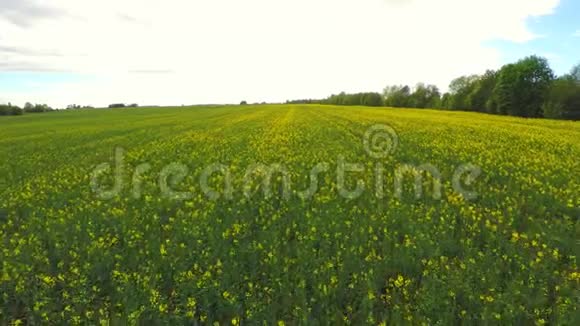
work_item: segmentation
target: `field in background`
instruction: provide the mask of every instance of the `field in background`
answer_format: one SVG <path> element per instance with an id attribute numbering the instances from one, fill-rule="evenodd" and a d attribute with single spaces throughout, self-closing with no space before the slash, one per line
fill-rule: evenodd
<path id="1" fill-rule="evenodd" d="M 91 110 L 0 118 L 0 323 L 19 319 L 33 323 L 67 321 L 149 322 L 244 324 L 265 321 L 269 324 L 347 324 L 480 322 L 573 324 L 579 319 L 580 277 L 577 254 L 580 250 L 580 124 L 572 122 L 521 119 L 472 113 L 376 108 L 319 106 L 234 106 L 220 107 Z M 369 139 L 369 132 L 379 130 L 387 137 L 383 147 Z M 261 187 L 263 169 L 274 169 L 270 187 Z M 342 186 L 340 168 L 348 169 Z M 365 187 L 363 193 L 352 193 L 357 185 Z M 116 180 L 123 186 L 109 192 Z"/>

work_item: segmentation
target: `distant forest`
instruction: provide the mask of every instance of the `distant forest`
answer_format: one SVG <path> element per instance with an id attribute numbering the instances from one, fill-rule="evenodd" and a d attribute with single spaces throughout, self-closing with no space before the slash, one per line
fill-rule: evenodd
<path id="1" fill-rule="evenodd" d="M 27 102 L 22 109 L 18 106 L 10 104 L 0 104 L 0 116 L 13 115 L 22 115 L 26 113 L 41 113 L 58 111 L 45 104 L 34 104 Z M 110 104 L 107 108 L 134 108 L 138 107 L 138 104 L 129 104 L 117 103 L 115 104 Z M 74 104 L 67 106 L 66 110 L 87 109 L 94 109 L 94 106 L 82 106 Z"/>
<path id="2" fill-rule="evenodd" d="M 497 71 L 489 70 L 481 75 L 471 75 L 458 77 L 451 82 L 448 93 L 441 94 L 437 86 L 423 83 L 419 83 L 413 87 L 406 85 L 394 85 L 386 87 L 382 94 L 375 92 L 348 94 L 343 92 L 324 99 L 289 100 L 286 104 L 309 104 L 354 105 L 377 107 L 422 108 L 469 111 L 483 112 L 492 114 L 507 115 L 523 117 L 580 120 L 580 64 L 576 65 L 568 74 L 557 77 L 546 59 L 538 56 L 529 56 L 515 63 L 505 65 Z M 25 113 L 38 113 L 55 111 L 47 105 L 26 103 L 23 108 L 9 104 L 0 104 L 0 115 L 21 115 Z M 110 104 L 108 108 L 129 108 L 138 107 L 137 104 L 120 104 Z M 93 108 L 89 106 L 70 105 L 66 109 Z M 247 104 L 244 100 L 241 105 Z"/>
<path id="3" fill-rule="evenodd" d="M 385 87 L 383 94 L 375 93 L 337 94 L 321 100 L 304 100 L 286 101 L 290 104 L 317 104 L 379 106 L 407 108 L 427 108 L 483 112 L 493 114 L 507 115 L 525 117 L 580 120 L 580 64 L 571 69 L 569 74 L 557 78 L 546 59 L 536 56 L 530 56 L 511 64 L 507 64 L 497 71 L 489 70 L 482 75 L 461 76 L 453 80 L 449 87 L 449 92 L 442 94 L 437 86 L 420 83 L 412 88 L 406 85 L 396 85 Z"/>

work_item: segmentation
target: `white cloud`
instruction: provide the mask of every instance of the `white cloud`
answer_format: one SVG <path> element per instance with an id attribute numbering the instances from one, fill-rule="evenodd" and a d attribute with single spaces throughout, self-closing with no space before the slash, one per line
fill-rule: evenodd
<path id="1" fill-rule="evenodd" d="M 537 37 L 526 27 L 526 19 L 552 13 L 559 0 L 443 0 L 439 1 L 425 0 L 196 0 L 104 0 L 100 1 L 52 0 L 49 8 L 30 5 L 31 1 L 18 0 L 22 8 L 35 8 L 36 16 L 26 17 L 15 8 L 0 13 L 0 52 L 0 70 L 55 70 L 87 74 L 95 77 L 86 82 L 55 84 L 38 91 L 3 95 L 18 103 L 27 100 L 46 101 L 55 105 L 74 103 L 101 105 L 117 101 L 166 104 L 254 101 L 282 101 L 286 99 L 326 96 L 333 92 L 346 91 L 381 90 L 386 84 L 425 81 L 445 87 L 452 78 L 462 74 L 475 73 L 499 66 L 499 51 L 484 46 L 482 42 L 498 39 L 525 42 Z M 15 24 L 15 16 L 26 20 L 26 24 Z"/>
<path id="2" fill-rule="evenodd" d="M 580 30 L 577 30 L 573 35 L 573 36 L 578 37 L 580 37 Z"/>

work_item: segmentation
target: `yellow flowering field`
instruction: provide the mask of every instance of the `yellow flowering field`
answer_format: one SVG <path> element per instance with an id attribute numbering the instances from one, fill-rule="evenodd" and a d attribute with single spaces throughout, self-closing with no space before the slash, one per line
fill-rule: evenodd
<path id="1" fill-rule="evenodd" d="M 576 122 L 525 119 L 469 113 L 423 110 L 305 105 L 236 106 L 83 110 L 0 118 L 0 324 L 155 325 L 159 324 L 262 325 L 522 324 L 577 324 L 580 320 L 580 270 L 577 263 L 580 250 L 580 125 Z"/>

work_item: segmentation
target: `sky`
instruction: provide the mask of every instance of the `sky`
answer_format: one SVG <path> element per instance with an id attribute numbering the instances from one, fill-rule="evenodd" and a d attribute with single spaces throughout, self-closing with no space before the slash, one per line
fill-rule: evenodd
<path id="1" fill-rule="evenodd" d="M 26 102 L 43 103 L 59 108 L 72 104 L 102 106 L 114 103 L 137 103 L 141 105 L 178 105 L 251 102 L 282 102 L 288 99 L 322 98 L 337 92 L 381 91 L 386 85 L 397 84 L 433 83 L 445 91 L 451 79 L 462 75 L 481 73 L 532 54 L 546 57 L 557 74 L 563 74 L 580 61 L 580 0 L 209 0 L 0 0 L 0 102 L 22 105 Z"/>

